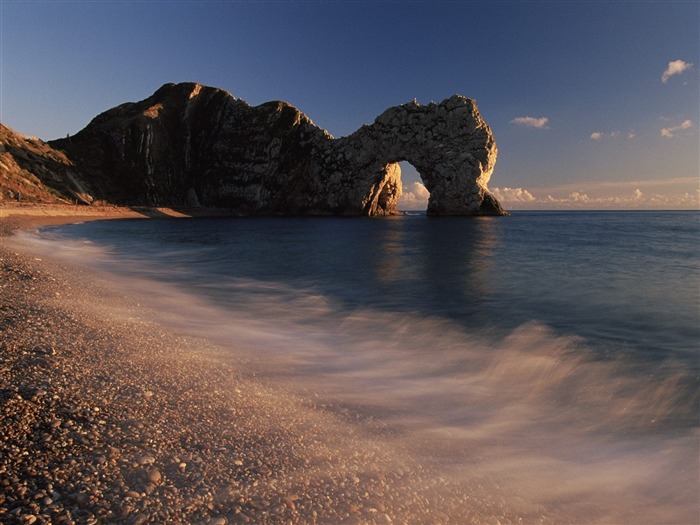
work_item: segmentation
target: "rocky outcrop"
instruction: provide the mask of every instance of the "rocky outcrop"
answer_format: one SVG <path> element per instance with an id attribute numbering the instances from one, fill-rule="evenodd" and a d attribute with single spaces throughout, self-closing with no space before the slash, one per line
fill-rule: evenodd
<path id="1" fill-rule="evenodd" d="M 417 170 L 430 194 L 427 213 L 431 215 L 457 215 L 504 214 L 503 210 L 487 188 L 497 158 L 497 147 L 491 131 L 480 116 L 475 101 L 456 95 L 438 104 L 421 105 L 415 102 L 388 109 L 370 125 L 364 126 L 350 136 L 322 144 L 320 158 L 316 159 L 319 176 L 339 181 L 339 187 L 333 185 L 329 195 L 347 195 L 349 209 L 359 209 L 363 215 L 379 215 L 395 213 L 401 189 L 399 161 L 409 161 Z"/>
<path id="2" fill-rule="evenodd" d="M 44 203 L 75 203 L 90 204 L 93 200 L 76 178 L 74 166 L 64 153 L 56 150 L 42 140 L 23 136 L 0 123 L 0 202 L 8 200 Z"/>
<path id="3" fill-rule="evenodd" d="M 344 138 L 335 139 L 298 110 L 285 102 L 271 102 L 254 107 L 222 90 L 193 83 L 167 84 L 144 101 L 124 104 L 99 115 L 77 135 L 49 143 L 64 157 L 74 189 L 117 204 L 136 205 L 196 205 L 229 208 L 242 215 L 283 215 L 322 214 L 375 216 L 396 214 L 401 191 L 399 160 L 407 160 L 417 168 L 430 194 L 428 213 L 432 215 L 455 215 L 504 214 L 502 208 L 486 188 L 498 154 L 493 136 L 473 101 L 456 95 L 438 104 L 419 105 L 415 102 L 388 109 L 371 124 Z"/>
<path id="4" fill-rule="evenodd" d="M 275 102 L 254 107 L 222 90 L 194 84 L 168 84 L 144 101 L 121 105 L 98 116 L 83 130 L 73 137 L 52 142 L 81 167 L 83 176 L 95 193 L 115 203 L 151 205 L 189 204 L 233 208 L 241 214 L 284 214 L 304 211 L 290 206 L 289 201 L 301 191 L 310 191 L 306 185 L 309 157 L 315 143 L 327 140 L 325 132 L 289 104 Z"/>

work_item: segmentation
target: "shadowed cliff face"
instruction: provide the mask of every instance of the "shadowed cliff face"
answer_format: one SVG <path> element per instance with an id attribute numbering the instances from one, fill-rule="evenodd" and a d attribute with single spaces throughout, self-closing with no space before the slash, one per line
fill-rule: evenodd
<path id="1" fill-rule="evenodd" d="M 195 84 L 168 84 L 144 101 L 121 105 L 98 116 L 83 130 L 74 137 L 53 142 L 81 167 L 83 175 L 95 192 L 116 203 L 154 205 L 187 204 L 233 208 L 242 214 L 297 213 L 301 211 L 287 208 L 288 194 L 294 192 L 297 181 L 304 178 L 304 160 L 308 157 L 313 143 L 325 139 L 325 133 L 297 110 L 285 103 L 269 103 L 254 108 L 224 91 Z"/>
<path id="2" fill-rule="evenodd" d="M 455 215 L 504 214 L 503 210 L 486 188 L 498 153 L 490 130 L 481 117 L 473 101 L 456 95 L 438 104 L 420 105 L 415 102 L 388 109 L 372 125 L 364 126 L 348 137 L 335 139 L 295 108 L 284 102 L 272 102 L 253 107 L 223 90 L 192 83 L 166 84 L 144 101 L 124 104 L 100 114 L 77 135 L 49 143 L 72 166 L 74 186 L 101 200 L 127 205 L 197 205 L 229 208 L 242 215 L 287 215 L 320 214 L 377 216 L 396 214 L 401 188 L 399 161 L 408 160 L 416 167 L 431 195 L 427 213 L 434 215 Z"/>

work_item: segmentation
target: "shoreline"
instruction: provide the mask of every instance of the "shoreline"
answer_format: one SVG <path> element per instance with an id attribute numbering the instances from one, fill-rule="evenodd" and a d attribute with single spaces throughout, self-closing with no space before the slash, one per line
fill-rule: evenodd
<path id="1" fill-rule="evenodd" d="M 133 298 L 124 298 L 108 284 L 75 268 L 68 268 L 26 252 L 8 232 L 44 225 L 111 218 L 136 218 L 133 212 L 70 215 L 69 210 L 30 207 L 3 220 L 5 235 L 0 241 L 3 305 L 0 315 L 3 337 L 0 346 L 0 407 L 0 521 L 7 524 L 48 523 L 184 523 L 220 524 L 233 523 L 316 523 L 325 514 L 328 523 L 342 523 L 361 512 L 360 496 L 340 497 L 344 486 L 357 473 L 335 469 L 335 482 L 310 484 L 298 471 L 319 469 L 319 459 L 304 442 L 323 443 L 326 422 L 298 418 L 308 416 L 241 370 L 218 361 L 206 342 L 181 338 L 150 322 L 144 312 L 134 312 Z M 316 506 L 322 492 L 335 504 L 322 508 Z"/>
<path id="2" fill-rule="evenodd" d="M 157 523 L 217 525 L 240 523 L 275 524 L 328 524 L 459 523 L 481 522 L 462 487 L 436 487 L 437 474 L 372 436 L 367 429 L 316 400 L 300 398 L 274 384 L 264 384 L 236 353 L 220 360 L 223 350 L 203 339 L 176 334 L 150 320 L 147 307 L 140 306 L 139 299 L 102 276 L 34 252 L 11 233 L 45 225 L 103 219 L 135 218 L 136 210 L 105 210 L 87 215 L 70 213 L 79 207 L 28 206 L 21 211 L 0 212 L 0 288 L 2 292 L 0 366 L 0 523 L 11 524 L 134 524 Z"/>
<path id="3" fill-rule="evenodd" d="M 42 204 L 32 203 L 7 205 L 0 202 L 0 236 L 7 236 L 10 232 L 20 229 L 33 229 L 43 226 L 58 225 L 97 220 L 138 219 L 156 218 L 163 219 L 195 218 L 200 217 L 226 217 L 233 216 L 229 210 L 214 208 L 160 207 L 133 206 L 129 207 L 121 206 L 93 206 L 61 204 Z"/>
<path id="4" fill-rule="evenodd" d="M 546 471 L 552 458 L 516 444 L 494 460 L 491 427 L 464 428 L 474 435 L 463 443 L 451 440 L 451 425 L 420 424 L 421 411 L 407 410 L 406 417 L 381 417 L 381 396 L 363 406 L 363 381 L 342 382 L 344 375 L 318 376 L 295 367 L 294 352 L 310 352 L 318 360 L 327 354 L 310 338 L 297 339 L 295 329 L 270 330 L 270 338 L 248 334 L 248 311 L 257 305 L 243 302 L 240 309 L 209 310 L 196 294 L 180 293 L 176 286 L 123 272 L 111 274 L 81 262 L 101 259 L 101 250 L 83 249 L 31 233 L 40 226 L 90 220 L 164 216 L 163 210 L 100 209 L 87 216 L 72 213 L 85 207 L 22 206 L 18 213 L 0 209 L 0 524 L 140 524 L 151 523 L 221 525 L 241 523 L 335 525 L 538 523 L 542 525 L 622 522 L 644 515 L 650 523 L 685 523 L 692 514 L 687 493 L 679 511 L 667 504 L 659 510 L 636 490 L 617 492 L 634 503 L 620 508 L 602 493 L 588 495 L 576 480 L 590 470 L 574 463 L 560 474 L 570 487 L 549 486 L 548 493 L 529 492 L 515 476 L 512 484 L 504 468 L 518 468 L 528 461 Z M 657 470 L 662 476 L 693 447 L 692 434 L 650 448 L 670 458 Z M 388 374 L 372 364 L 366 391 L 380 393 L 389 386 L 399 361 L 383 350 L 376 355 L 392 366 Z M 257 304 L 264 328 L 286 320 L 273 301 Z M 414 394 L 435 387 L 428 373 L 427 383 L 406 383 L 398 410 L 409 407 Z M 514 350 L 504 354 L 511 365 L 532 363 L 516 338 Z M 498 377 L 468 374 L 460 378 L 499 389 Z M 564 458 L 580 437 L 574 428 L 561 444 Z M 603 472 L 629 483 L 636 480 L 600 462 Z M 333 337 L 333 314 L 319 325 L 324 337 Z M 330 342 L 353 357 L 355 346 L 344 347 L 341 334 Z M 556 501 L 567 490 L 584 501 Z M 436 330 L 433 324 L 421 325 L 418 333 Z M 487 346 L 499 362 L 499 347 Z M 675 469 L 674 477 L 693 473 Z M 478 394 L 471 401 L 489 410 L 482 404 Z M 339 388 L 323 386 L 330 378 Z M 557 415 L 552 423 L 570 421 Z M 617 375 L 607 366 L 601 372 Z"/>

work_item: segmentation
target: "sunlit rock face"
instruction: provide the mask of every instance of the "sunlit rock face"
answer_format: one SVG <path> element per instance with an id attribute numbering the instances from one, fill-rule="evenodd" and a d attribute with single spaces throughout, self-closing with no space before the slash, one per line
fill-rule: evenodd
<path id="1" fill-rule="evenodd" d="M 121 204 L 166 205 L 197 205 L 229 208 L 242 215 L 288 215 L 321 214 L 378 216 L 396 214 L 401 188 L 399 161 L 407 160 L 417 168 L 430 194 L 428 213 L 432 215 L 497 215 L 505 213 L 486 187 L 494 167 L 497 151 L 491 131 L 479 114 L 474 101 L 456 95 L 438 104 L 419 105 L 415 102 L 388 109 L 372 123 L 347 137 L 336 139 L 286 102 L 271 102 L 254 107 L 220 89 L 189 83 L 165 85 L 144 101 L 124 104 L 99 115 L 77 135 L 50 143 L 68 156 L 78 170 L 80 180 L 97 198 Z"/>
<path id="2" fill-rule="evenodd" d="M 325 146 L 321 172 L 334 174 L 357 195 L 363 194 L 361 205 L 362 214 L 377 215 L 395 213 L 400 191 L 400 171 L 395 163 L 406 160 L 416 168 L 430 194 L 427 213 L 431 215 L 500 215 L 505 212 L 487 188 L 497 158 L 497 147 L 490 129 L 481 117 L 474 101 L 455 94 L 439 104 L 420 105 L 416 102 L 387 109 L 372 125 L 364 126 L 350 136 L 333 141 Z"/>
<path id="3" fill-rule="evenodd" d="M 72 203 L 79 202 L 85 204 L 92 204 L 92 198 L 77 181 L 71 161 L 63 154 L 37 138 L 25 137 L 0 123 L 0 204 L 4 201 L 13 201 L 39 203 Z"/>

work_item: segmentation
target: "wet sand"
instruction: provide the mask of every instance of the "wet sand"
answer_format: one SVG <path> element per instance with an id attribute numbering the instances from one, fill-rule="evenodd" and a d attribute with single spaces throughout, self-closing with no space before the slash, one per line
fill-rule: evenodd
<path id="1" fill-rule="evenodd" d="M 226 210 L 214 208 L 131 207 L 109 206 L 93 206 L 46 204 L 23 204 L 19 203 L 7 204 L 0 203 L 0 235 L 6 235 L 11 231 L 17 229 L 29 229 L 44 226 L 65 224 L 95 220 L 146 218 L 182 218 L 224 216 L 231 215 Z"/>
<path id="2" fill-rule="evenodd" d="M 139 299 L 118 288 L 105 277 L 39 257 L 13 236 L 11 232 L 47 224 L 147 215 L 134 210 L 114 209 L 88 213 L 57 207 L 27 207 L 20 213 L 0 210 L 0 414 L 0 522 L 8 524 L 141 523 L 262 524 L 523 523 L 505 510 L 505 503 L 450 484 L 400 450 L 388 450 L 379 435 L 343 412 L 261 382 L 240 358 L 219 359 L 222 350 L 203 340 L 184 337 L 154 323 Z M 539 514 L 534 523 L 550 523 Z"/>

